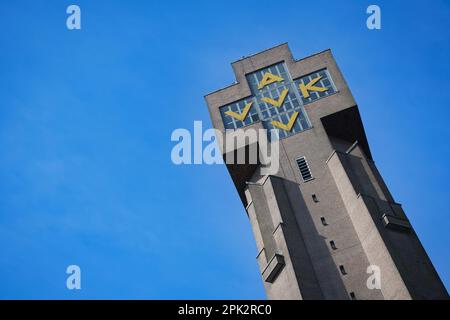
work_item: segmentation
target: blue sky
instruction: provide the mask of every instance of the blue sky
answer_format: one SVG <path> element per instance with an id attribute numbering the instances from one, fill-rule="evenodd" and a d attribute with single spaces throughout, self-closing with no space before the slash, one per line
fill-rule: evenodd
<path id="1" fill-rule="evenodd" d="M 204 165 L 176 166 L 171 163 L 171 132 L 176 128 L 192 128 L 194 119 L 211 126 L 203 95 L 235 81 L 229 62 L 287 41 L 297 59 L 330 47 L 359 105 L 374 158 L 396 200 L 402 204 L 446 286 L 450 286 L 450 258 L 448 254 L 450 221 L 448 201 L 450 194 L 449 144 L 450 68 L 450 5 L 448 1 L 375 1 L 382 9 L 382 30 L 370 31 L 365 27 L 367 1 L 170 1 L 0 1 L 0 298 L 62 299 L 133 298 L 238 298 L 259 299 L 265 297 L 255 258 L 256 250 L 248 220 L 225 167 Z M 69 31 L 66 27 L 66 7 L 73 3 L 80 5 L 82 13 L 82 31 Z M 82 272 L 82 290 L 70 291 L 65 288 L 66 266 L 78 264 Z"/>

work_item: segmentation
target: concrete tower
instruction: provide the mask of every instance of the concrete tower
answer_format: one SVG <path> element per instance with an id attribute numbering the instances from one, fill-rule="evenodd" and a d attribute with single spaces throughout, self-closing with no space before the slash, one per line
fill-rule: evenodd
<path id="1" fill-rule="evenodd" d="M 445 288 L 401 207 L 392 197 L 373 161 L 357 105 L 331 53 L 327 50 L 299 60 L 294 60 L 287 44 L 283 44 L 232 63 L 237 82 L 205 96 L 214 128 L 225 134 L 226 130 L 271 129 L 277 130 L 278 136 L 270 140 L 279 142 L 279 170 L 272 174 L 262 174 L 260 161 L 226 165 L 250 220 L 258 249 L 257 259 L 268 299 L 448 299 L 448 294 Z M 237 145 L 231 153 L 243 150 L 249 151 L 253 145 L 260 147 L 259 137 L 257 141 L 246 140 L 244 145 Z M 230 150 L 221 149 L 225 159 L 229 156 Z"/>

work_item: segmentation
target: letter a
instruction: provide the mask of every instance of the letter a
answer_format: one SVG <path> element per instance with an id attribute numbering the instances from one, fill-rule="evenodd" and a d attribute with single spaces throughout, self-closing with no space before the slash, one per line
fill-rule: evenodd
<path id="1" fill-rule="evenodd" d="M 381 10 L 379 6 L 377 5 L 370 5 L 367 9 L 366 13 L 369 14 L 373 14 L 368 17 L 366 22 L 367 28 L 371 30 L 376 29 L 381 29 Z"/>
<path id="2" fill-rule="evenodd" d="M 177 165 L 184 164 L 191 164 L 191 135 L 189 131 L 185 129 L 180 128 L 173 131 L 171 137 L 171 141 L 181 141 L 173 147 L 171 154 L 171 159 L 173 163 Z"/>
<path id="3" fill-rule="evenodd" d="M 67 289 L 71 290 L 76 289 L 81 289 L 81 271 L 79 266 L 75 265 L 71 265 L 67 267 L 66 273 L 71 275 L 67 278 L 66 285 Z"/>
<path id="4" fill-rule="evenodd" d="M 66 25 L 69 30 L 80 29 L 81 29 L 81 11 L 79 6 L 75 5 L 71 5 L 67 7 L 66 13 L 71 15 L 67 18 Z"/>
<path id="5" fill-rule="evenodd" d="M 368 289 L 372 290 L 375 289 L 381 289 L 381 272 L 380 267 L 375 265 L 371 265 L 367 268 L 366 272 L 371 275 L 367 280 L 366 284 Z"/>

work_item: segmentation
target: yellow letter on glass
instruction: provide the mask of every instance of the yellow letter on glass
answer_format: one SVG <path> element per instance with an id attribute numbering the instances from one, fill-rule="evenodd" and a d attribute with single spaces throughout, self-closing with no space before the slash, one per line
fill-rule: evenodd
<path id="1" fill-rule="evenodd" d="M 326 88 L 314 86 L 322 77 L 320 75 L 319 77 L 312 79 L 309 83 L 305 85 L 306 84 L 301 83 L 299 87 L 304 98 L 308 98 L 310 96 L 309 91 L 311 91 L 324 92 L 328 90 L 328 88 Z"/>
<path id="2" fill-rule="evenodd" d="M 298 116 L 299 112 L 294 112 L 287 124 L 283 124 L 283 123 L 277 121 L 273 121 L 271 122 L 274 126 L 282 129 L 286 131 L 291 131 L 296 120 Z"/>
<path id="3" fill-rule="evenodd" d="M 280 82 L 284 80 L 284 79 L 278 76 L 272 74 L 268 72 L 266 72 L 263 77 L 258 86 L 258 90 L 259 88 L 260 90 L 265 87 L 265 86 L 275 82 Z"/>
<path id="4" fill-rule="evenodd" d="M 261 98 L 261 100 L 267 103 L 269 103 L 277 107 L 281 107 L 289 91 L 288 89 L 284 89 L 281 94 L 278 99 L 279 100 L 275 100 L 268 97 L 265 97 Z"/>
<path id="5" fill-rule="evenodd" d="M 249 102 L 251 103 L 246 104 L 241 114 L 236 113 L 236 112 L 231 111 L 227 111 L 224 113 L 238 120 L 243 121 L 244 121 L 248 114 L 253 102 Z"/>

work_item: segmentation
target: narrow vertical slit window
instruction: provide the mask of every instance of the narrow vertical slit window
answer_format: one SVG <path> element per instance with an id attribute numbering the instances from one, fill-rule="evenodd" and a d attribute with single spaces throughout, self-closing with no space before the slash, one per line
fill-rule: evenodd
<path id="1" fill-rule="evenodd" d="M 339 268 L 342 275 L 346 275 L 347 273 L 343 265 L 340 265 Z"/>
<path id="2" fill-rule="evenodd" d="M 353 300 L 357 300 L 354 292 L 350 292 L 349 294 L 352 301 Z"/>
<path id="3" fill-rule="evenodd" d="M 330 246 L 333 250 L 337 250 L 337 248 L 334 241 L 330 241 Z"/>
<path id="4" fill-rule="evenodd" d="M 296 160 L 303 182 L 305 182 L 309 181 L 313 179 L 309 166 L 305 157 L 304 156 L 302 157 L 296 159 Z"/>
<path id="5" fill-rule="evenodd" d="M 317 203 L 318 201 L 319 203 L 319 201 L 316 194 L 312 194 L 312 197 L 313 201 Z"/>
<path id="6" fill-rule="evenodd" d="M 328 224 L 326 221 L 325 217 L 321 217 L 320 220 L 321 218 L 322 225 L 327 226 Z"/>

